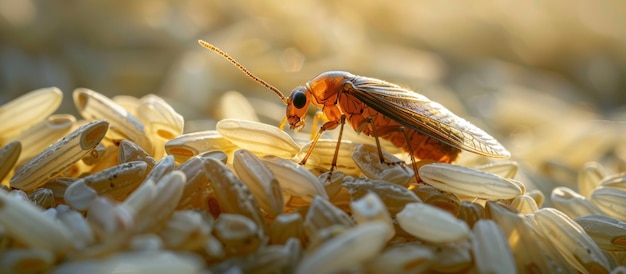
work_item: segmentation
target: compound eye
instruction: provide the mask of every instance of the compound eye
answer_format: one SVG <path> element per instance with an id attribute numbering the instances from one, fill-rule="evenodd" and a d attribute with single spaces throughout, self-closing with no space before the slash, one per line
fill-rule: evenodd
<path id="1" fill-rule="evenodd" d="M 298 109 L 300 109 L 304 107 L 306 103 L 307 100 L 306 95 L 303 91 L 295 91 L 293 95 L 292 101 L 294 106 Z"/>

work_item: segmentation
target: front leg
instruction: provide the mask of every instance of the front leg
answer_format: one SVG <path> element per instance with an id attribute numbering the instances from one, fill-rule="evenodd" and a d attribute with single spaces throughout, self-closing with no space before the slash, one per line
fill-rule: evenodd
<path id="1" fill-rule="evenodd" d="M 315 137 L 315 129 L 320 121 L 323 124 L 329 121 L 329 120 L 322 111 L 317 111 L 315 115 L 314 116 L 311 128 L 310 140 L 313 140 Z"/>
<path id="2" fill-rule="evenodd" d="M 305 165 L 313 149 L 321 136 L 323 132 L 334 129 L 341 125 L 339 137 L 335 153 L 331 167 L 331 172 L 335 168 L 336 164 L 336 160 L 338 155 L 338 150 L 343 130 L 343 126 L 345 123 L 345 115 L 341 115 L 340 119 L 336 120 L 332 120 L 327 122 L 322 125 L 318 131 L 313 139 L 312 143 L 300 163 L 301 165 Z"/>

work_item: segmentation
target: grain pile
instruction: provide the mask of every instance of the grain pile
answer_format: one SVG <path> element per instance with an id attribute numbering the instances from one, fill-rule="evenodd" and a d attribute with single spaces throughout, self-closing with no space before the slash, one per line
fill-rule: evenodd
<path id="1" fill-rule="evenodd" d="M 306 138 L 293 137 L 275 126 L 254 121 L 257 117 L 227 118 L 227 111 L 246 103 L 243 96 L 224 101 L 222 119 L 212 129 L 184 132 L 184 118 L 164 100 L 154 94 L 138 98 L 128 96 L 108 97 L 84 87 L 73 91 L 73 100 L 80 117 L 55 113 L 64 94 L 56 88 L 44 88 L 29 93 L 0 107 L 0 177 L 4 181 L 0 195 L 0 272 L 35 273 L 107 273 L 112 272 L 175 273 L 414 273 L 418 272 L 521 273 L 625 273 L 626 256 L 626 175 L 610 170 L 619 170 L 619 139 L 606 139 L 602 145 L 610 153 L 598 162 L 590 161 L 579 170 L 576 181 L 567 186 L 546 186 L 534 181 L 515 159 L 494 161 L 466 153 L 455 165 L 419 161 L 419 174 L 415 175 L 410 165 L 381 163 L 372 139 L 349 135 L 340 147 L 338 171 L 327 173 L 336 143 L 332 138 L 320 141 L 306 167 L 296 164 L 307 147 Z M 383 144 L 385 161 L 398 162 L 407 156 L 388 144 Z M 550 166 L 556 174 L 571 165 L 555 162 Z M 571 161 L 583 161 L 572 156 Z"/>
<path id="2" fill-rule="evenodd" d="M 256 1 L 219 0 L 75 1 L 70 5 L 38 0 L 0 1 L 0 101 L 0 272 L 106 273 L 115 272 L 179 273 L 342 272 L 348 273 L 483 272 L 607 272 L 624 273 L 626 236 L 624 231 L 626 164 L 626 92 L 624 1 L 442 1 L 438 0 Z M 309 135 L 276 129 L 285 110 L 275 96 L 196 44 L 196 39 L 205 39 L 223 48 L 265 80 L 282 89 L 292 88 L 327 70 L 341 70 L 389 81 L 416 90 L 493 135 L 513 154 L 509 160 L 492 160 L 464 152 L 453 166 L 420 161 L 419 185 L 410 165 L 381 165 L 372 139 L 346 129 L 338 156 L 338 172 L 327 174 L 336 144 L 336 131 L 324 134 L 304 168 L 296 164 L 308 147 Z M 384 158 L 391 162 L 408 161 L 406 154 L 384 142 Z"/>

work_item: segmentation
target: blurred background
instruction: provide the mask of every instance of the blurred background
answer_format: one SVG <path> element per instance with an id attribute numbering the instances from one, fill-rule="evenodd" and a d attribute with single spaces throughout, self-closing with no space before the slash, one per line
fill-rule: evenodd
<path id="1" fill-rule="evenodd" d="M 59 113 L 75 113 L 70 93 L 77 87 L 86 87 L 110 96 L 156 94 L 166 99 L 189 121 L 212 118 L 220 105 L 220 96 L 231 89 L 241 92 L 251 101 L 261 120 L 276 124 L 284 115 L 280 100 L 272 93 L 252 81 L 219 56 L 198 46 L 197 39 L 203 39 L 223 49 L 253 72 L 286 93 L 324 71 L 341 70 L 390 81 L 413 89 L 444 105 L 493 134 L 528 167 L 560 182 L 574 180 L 578 169 L 587 161 L 606 161 L 614 171 L 624 170 L 623 160 L 626 107 L 626 1 L 596 1 L 570 0 L 526 1 L 480 0 L 476 1 L 424 0 L 373 1 L 320 1 L 166 0 L 126 1 L 97 0 L 89 1 L 0 0 L 0 105 L 36 88 L 58 86 L 66 95 Z"/>

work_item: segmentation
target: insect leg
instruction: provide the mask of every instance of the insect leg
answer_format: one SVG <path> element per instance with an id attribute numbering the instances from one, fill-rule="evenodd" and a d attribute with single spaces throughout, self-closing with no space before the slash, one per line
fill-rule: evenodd
<path id="1" fill-rule="evenodd" d="M 407 135 L 403 127 L 391 126 L 393 127 L 379 127 L 381 128 L 376 127 L 371 117 L 365 117 L 359 124 L 356 130 L 357 132 L 361 132 L 364 127 L 369 125 L 372 131 L 372 135 L 375 139 L 376 144 L 379 158 L 381 163 L 386 163 L 382 151 L 382 147 L 380 143 L 379 138 L 378 131 L 382 129 L 381 133 L 386 134 L 392 131 L 400 131 L 404 133 L 405 140 L 409 140 Z M 405 164 L 401 161 L 399 162 L 390 162 L 386 164 Z M 410 153 L 412 161 L 414 156 Z"/>
<path id="2" fill-rule="evenodd" d="M 418 174 L 418 170 L 417 166 L 413 153 L 413 149 L 411 143 L 411 142 L 405 129 L 402 125 L 400 128 L 400 129 L 405 139 L 411 160 L 412 166 L 413 168 L 416 181 L 419 182 Z"/>
<path id="3" fill-rule="evenodd" d="M 334 129 L 341 124 L 343 130 L 343 125 L 345 122 L 345 116 L 342 115 L 342 119 L 337 120 L 333 121 L 329 121 L 323 124 L 318 131 L 313 139 L 311 144 L 305 155 L 301 161 L 300 163 L 301 165 L 305 165 L 312 152 L 313 149 L 324 131 Z M 336 161 L 336 157 L 335 155 L 335 159 Z M 341 132 L 340 135 L 341 137 Z"/>
<path id="4" fill-rule="evenodd" d="M 415 177 L 417 182 L 419 182 L 418 173 L 417 162 L 416 164 L 415 158 L 413 154 L 413 150 L 411 142 L 407 132 L 404 126 L 394 126 L 392 127 L 385 127 L 381 128 L 382 130 L 382 134 L 386 134 L 392 131 L 400 131 L 403 135 L 405 142 L 407 146 L 407 150 L 411 159 L 412 167 L 414 171 Z M 377 142 L 379 153 L 381 158 L 382 156 L 382 152 L 380 146 L 378 142 L 378 137 L 376 134 L 376 128 L 372 123 L 372 130 Z"/>
<path id="5" fill-rule="evenodd" d="M 340 123 L 341 121 L 339 135 L 337 141 L 337 143 L 335 151 L 331 165 L 330 172 L 332 173 L 337 164 L 337 159 L 342 137 L 345 123 L 346 116 L 343 114 L 342 113 Z"/>
<path id="6" fill-rule="evenodd" d="M 284 130 L 284 127 L 287 121 L 287 117 L 285 116 L 281 121 L 278 127 L 281 131 Z"/>
<path id="7" fill-rule="evenodd" d="M 357 131 L 360 132 L 362 131 L 363 127 L 368 125 L 370 126 L 372 130 L 372 134 L 375 139 L 375 143 L 376 142 L 379 159 L 381 163 L 384 163 L 384 159 L 379 139 L 376 128 L 371 117 L 366 117 L 359 125 Z"/>
<path id="8" fill-rule="evenodd" d="M 310 128 L 314 129 L 317 127 L 318 123 L 318 121 L 322 121 L 320 122 L 324 123 L 328 122 L 328 120 L 322 111 L 317 111 L 314 116 L 313 118 L 312 127 Z M 311 130 L 310 140 L 312 140 L 315 136 L 314 130 Z"/>

